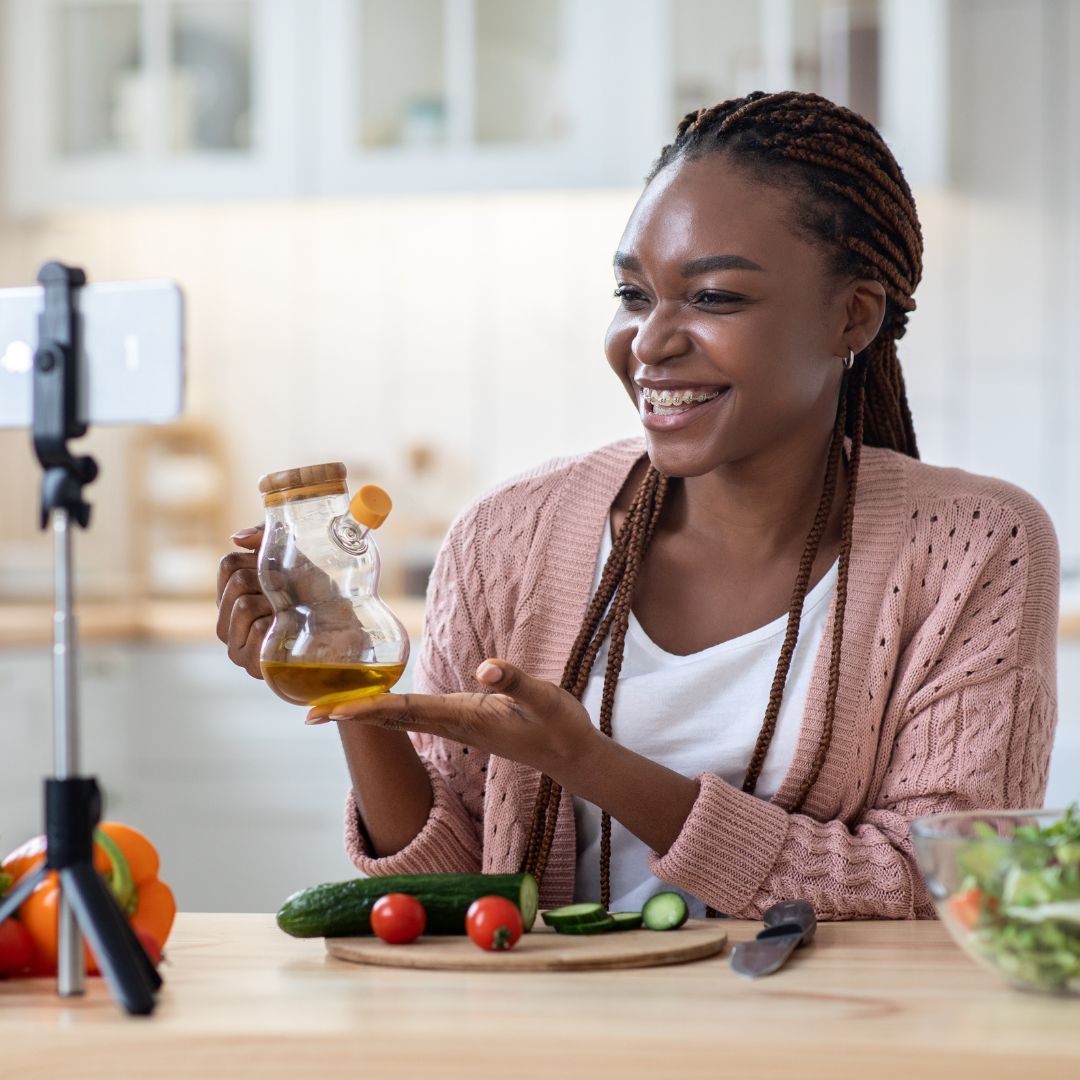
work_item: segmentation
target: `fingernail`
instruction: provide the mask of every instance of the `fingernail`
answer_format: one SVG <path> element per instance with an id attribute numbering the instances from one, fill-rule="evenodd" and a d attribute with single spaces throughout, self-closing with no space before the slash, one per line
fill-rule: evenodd
<path id="1" fill-rule="evenodd" d="M 254 535 L 260 531 L 260 528 L 256 527 L 252 527 L 237 531 L 231 535 L 231 539 L 243 539 Z"/>
<path id="2" fill-rule="evenodd" d="M 502 669 L 497 665 L 487 661 L 481 664 L 477 670 L 477 680 L 487 683 L 492 684 L 501 680 L 504 674 Z"/>
<path id="3" fill-rule="evenodd" d="M 332 718 L 324 714 L 317 714 L 313 715 L 309 715 L 305 720 L 305 725 L 315 725 L 323 723 Z"/>

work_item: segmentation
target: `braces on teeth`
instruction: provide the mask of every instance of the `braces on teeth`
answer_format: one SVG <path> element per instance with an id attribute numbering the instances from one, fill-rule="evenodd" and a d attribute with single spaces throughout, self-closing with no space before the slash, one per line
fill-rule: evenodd
<path id="1" fill-rule="evenodd" d="M 667 391 L 645 390 L 645 398 L 654 406 L 679 406 L 683 404 L 701 403 L 719 395 L 719 390 L 709 393 L 695 394 L 691 392 L 684 393 Z"/>

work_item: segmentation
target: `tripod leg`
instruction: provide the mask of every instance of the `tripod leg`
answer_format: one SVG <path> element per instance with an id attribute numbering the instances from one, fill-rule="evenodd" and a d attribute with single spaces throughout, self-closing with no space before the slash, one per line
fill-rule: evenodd
<path id="1" fill-rule="evenodd" d="M 106 905 L 115 920 L 118 931 L 127 943 L 128 947 L 135 956 L 146 980 L 154 991 L 159 990 L 163 980 L 147 953 L 141 942 L 117 903 Z"/>
<path id="2" fill-rule="evenodd" d="M 43 880 L 47 872 L 44 862 L 39 868 L 25 877 L 13 891 L 0 904 L 0 922 L 4 921 L 16 911 L 39 883 Z"/>
<path id="3" fill-rule="evenodd" d="M 80 862 L 61 869 L 61 885 L 74 910 L 79 925 L 91 944 L 101 970 L 115 997 L 130 1014 L 147 1015 L 154 1009 L 154 994 L 143 968 L 111 909 L 117 908 L 115 900 L 91 864 Z"/>

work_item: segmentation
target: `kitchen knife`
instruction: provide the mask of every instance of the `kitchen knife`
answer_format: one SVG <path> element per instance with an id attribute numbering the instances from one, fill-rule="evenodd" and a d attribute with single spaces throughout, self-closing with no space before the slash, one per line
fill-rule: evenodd
<path id="1" fill-rule="evenodd" d="M 806 901 L 787 901 L 773 906 L 765 912 L 763 920 L 766 928 L 757 935 L 754 941 L 737 943 L 732 951 L 731 966 L 737 973 L 754 978 L 772 974 L 780 968 L 796 948 L 812 942 L 816 929 L 816 916 L 811 906 Z"/>

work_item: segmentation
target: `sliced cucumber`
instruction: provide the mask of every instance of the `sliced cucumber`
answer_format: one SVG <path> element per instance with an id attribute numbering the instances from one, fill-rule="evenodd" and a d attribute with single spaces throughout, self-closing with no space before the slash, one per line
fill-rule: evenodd
<path id="1" fill-rule="evenodd" d="M 660 931 L 680 928 L 688 919 L 688 907 L 681 894 L 669 891 L 654 894 L 643 906 L 642 915 L 644 926 L 650 929 Z"/>
<path id="2" fill-rule="evenodd" d="M 641 912 L 614 912 L 610 915 L 615 921 L 614 930 L 630 930 L 642 927 L 643 921 L 643 916 Z"/>
<path id="3" fill-rule="evenodd" d="M 574 924 L 556 925 L 556 933 L 576 935 L 587 935 L 604 933 L 616 930 L 618 926 L 617 921 L 611 915 L 604 915 L 602 919 Z"/>
<path id="4" fill-rule="evenodd" d="M 540 913 L 544 923 L 557 929 L 570 926 L 592 923 L 606 919 L 607 915 L 603 907 L 599 903 L 589 902 L 568 905 Z"/>

